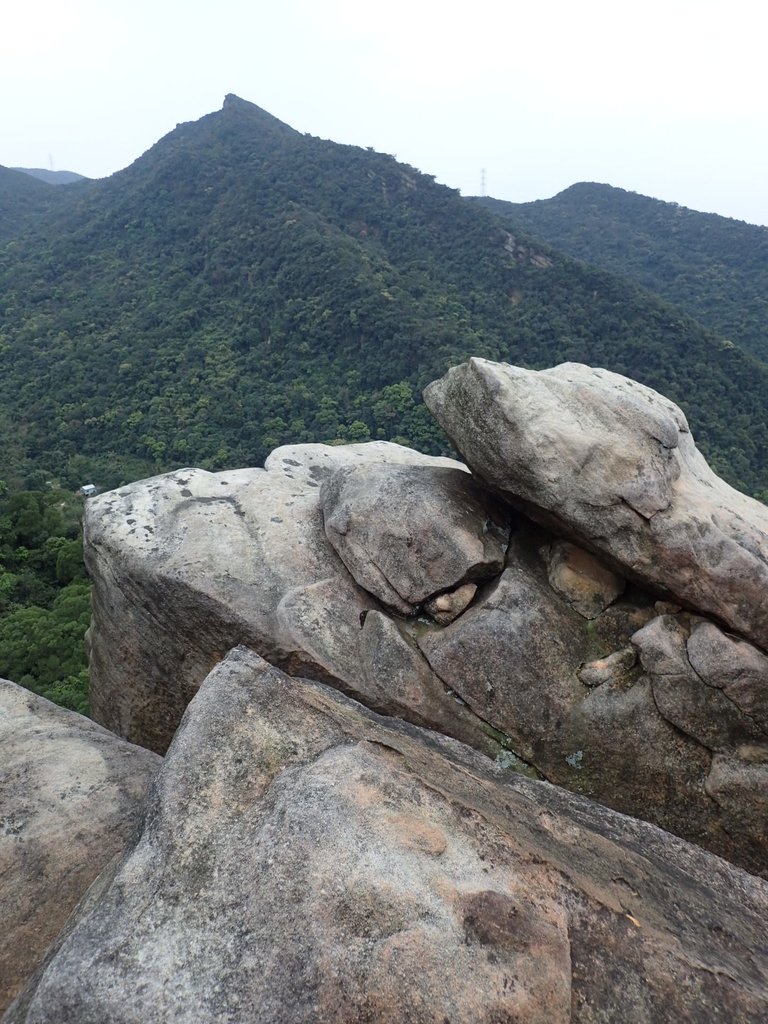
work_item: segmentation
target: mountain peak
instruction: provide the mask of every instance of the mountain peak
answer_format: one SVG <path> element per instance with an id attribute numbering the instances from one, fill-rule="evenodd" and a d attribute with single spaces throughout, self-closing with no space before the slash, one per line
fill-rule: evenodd
<path id="1" fill-rule="evenodd" d="M 295 130 L 289 125 L 256 104 L 243 99 L 235 94 L 229 92 L 225 97 L 220 113 L 227 117 L 235 116 L 249 119 L 251 123 L 258 123 L 263 127 L 268 125 L 275 129 L 279 129 L 294 134 Z"/>
<path id="2" fill-rule="evenodd" d="M 241 98 L 232 92 L 225 95 L 222 110 L 243 109 L 261 109 L 254 104 Z"/>

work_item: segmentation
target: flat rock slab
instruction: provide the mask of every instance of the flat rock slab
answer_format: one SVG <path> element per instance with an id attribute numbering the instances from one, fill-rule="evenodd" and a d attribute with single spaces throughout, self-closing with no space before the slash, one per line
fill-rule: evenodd
<path id="1" fill-rule="evenodd" d="M 570 362 L 542 372 L 472 358 L 426 388 L 425 401 L 474 473 L 531 516 L 607 558 L 625 576 L 670 595 L 691 608 L 712 615 L 763 649 L 768 649 L 768 507 L 733 490 L 712 472 L 694 444 L 684 415 L 675 404 L 647 387 L 616 374 Z"/>
<path id="2" fill-rule="evenodd" d="M 151 778 L 162 760 L 155 754 L 125 742 L 81 715 L 65 710 L 11 682 L 0 679 L 0 1009 L 1 1013 L 37 966 L 80 898 L 111 858 L 121 852 L 138 823 L 140 807 Z"/>
<path id="3" fill-rule="evenodd" d="M 144 829 L 124 858 L 101 876 L 39 975 L 6 1016 L 7 1024 L 182 1024 L 387 1021 L 465 1024 L 648 1021 L 761 1024 L 768 1016 L 767 884 L 657 829 L 547 785 L 509 775 L 461 744 L 375 715 L 323 685 L 287 678 L 247 650 L 235 650 L 208 679 L 187 711 L 147 802 Z"/>

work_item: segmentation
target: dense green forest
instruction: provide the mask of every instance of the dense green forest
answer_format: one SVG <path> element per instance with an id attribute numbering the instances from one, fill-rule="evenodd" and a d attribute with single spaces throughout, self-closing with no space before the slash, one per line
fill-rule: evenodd
<path id="1" fill-rule="evenodd" d="M 0 658 L 1 674 L 64 706 L 85 713 L 88 707 L 87 666 L 83 638 L 90 618 L 90 589 L 83 566 L 81 532 L 82 500 L 59 488 L 46 488 L 40 491 L 20 491 L 0 496 Z"/>
<path id="2" fill-rule="evenodd" d="M 697 211 L 602 184 L 579 183 L 552 198 L 524 204 L 514 204 L 487 198 L 475 200 L 520 230 L 527 231 L 566 254 L 622 276 L 672 302 L 710 328 L 768 361 L 768 228 Z"/>
<path id="3" fill-rule="evenodd" d="M 69 189 L 53 189 L 47 184 L 23 172 L 0 166 L 0 245 L 22 233 L 48 212 L 68 205 L 73 199 L 73 191 Z"/>
<path id="4" fill-rule="evenodd" d="M 74 490 L 89 481 L 103 489 L 185 464 L 211 469 L 260 464 L 272 448 L 284 442 L 392 439 L 432 452 L 449 451 L 448 442 L 419 400 L 422 386 L 472 354 L 540 368 L 569 359 L 603 366 L 643 381 L 679 402 L 689 416 L 697 441 L 718 472 L 743 490 L 768 498 L 768 366 L 669 303 L 616 275 L 575 261 L 508 226 L 493 213 L 387 155 L 301 135 L 253 105 L 229 96 L 222 110 L 173 131 L 127 169 L 107 179 L 54 187 L 13 171 L 0 175 L 0 425 L 3 436 L 0 473 L 6 484 L 1 571 L 8 587 L 0 621 L 0 673 L 81 707 L 84 701 L 82 635 L 87 615 L 87 582 L 59 564 L 59 543 L 75 544 Z M 19 519 L 38 522 L 40 528 L 19 531 Z"/>
<path id="5" fill-rule="evenodd" d="M 538 367 L 572 358 L 627 373 L 681 401 L 704 450 L 731 481 L 755 493 L 768 486 L 768 466 L 760 432 L 768 419 L 768 369 L 667 304 L 612 275 L 579 265 L 535 242 L 511 237 L 493 215 L 389 156 L 303 136 L 251 104 L 230 96 L 222 110 L 172 132 L 127 169 L 106 180 L 48 189 L 69 199 L 44 212 L 0 250 L 0 405 L 12 429 L 0 473 L 10 484 L 27 486 L 40 471 L 72 488 L 89 478 L 102 487 L 192 461 L 207 468 L 260 463 L 271 448 L 284 441 L 397 437 L 434 452 L 446 443 L 418 400 L 423 385 L 472 353 Z"/>

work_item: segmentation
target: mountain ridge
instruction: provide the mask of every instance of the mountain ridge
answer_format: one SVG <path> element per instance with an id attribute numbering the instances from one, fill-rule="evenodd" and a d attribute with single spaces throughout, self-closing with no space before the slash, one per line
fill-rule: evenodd
<path id="1" fill-rule="evenodd" d="M 85 176 L 75 172 L 64 170 L 56 170 L 41 168 L 16 167 L 11 169 L 13 169 L 49 184 L 58 186 L 70 184 L 89 179 Z"/>
<path id="2" fill-rule="evenodd" d="M 550 199 L 521 204 L 510 203 L 486 197 L 473 199 L 514 225 L 539 237 L 569 256 L 619 274 L 676 305 L 716 332 L 753 352 L 765 362 L 768 357 L 768 228 L 670 203 L 604 184 L 583 182 L 569 187 Z"/>
<path id="3" fill-rule="evenodd" d="M 447 443 L 415 398 L 426 382 L 472 354 L 540 367 L 568 359 L 597 364 L 640 379 L 686 405 L 701 445 L 722 474 L 755 492 L 768 485 L 760 431 L 768 417 L 768 369 L 667 304 L 612 276 L 570 261 L 542 242 L 506 229 L 496 217 L 393 157 L 302 135 L 250 102 L 229 95 L 220 110 L 176 127 L 128 167 L 105 179 L 72 185 L 68 201 L 42 213 L 0 251 L 0 288 L 5 326 L 0 368 L 11 449 L 2 468 L 12 479 L 41 468 L 74 484 L 95 475 L 106 485 L 193 461 L 208 468 L 260 462 L 275 445 L 292 441 L 400 439 L 431 451 L 447 450 Z"/>

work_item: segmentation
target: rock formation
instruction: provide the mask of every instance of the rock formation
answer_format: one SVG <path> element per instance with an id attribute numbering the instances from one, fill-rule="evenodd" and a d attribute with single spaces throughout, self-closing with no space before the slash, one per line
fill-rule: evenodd
<path id="1" fill-rule="evenodd" d="M 762 1021 L 768 1018 L 768 885 L 768 830 L 768 510 L 718 481 L 696 450 L 681 411 L 661 396 L 614 374 L 570 364 L 540 373 L 473 360 L 427 388 L 427 400 L 471 467 L 386 444 L 280 447 L 260 469 L 213 473 L 189 468 L 91 499 L 86 512 L 86 558 L 95 585 L 91 643 L 92 708 L 99 722 L 135 743 L 169 753 L 145 805 L 143 830 L 101 874 L 7 1017 L 12 1024 L 175 1022 L 486 1021 Z M 116 828 L 114 851 L 128 838 Z"/>
<path id="2" fill-rule="evenodd" d="M 614 375 L 569 366 L 552 372 L 557 400 L 576 381 L 586 394 L 582 438 L 577 411 L 538 406 L 550 393 L 549 377 L 475 361 L 428 388 L 429 401 L 469 431 L 474 477 L 455 461 L 431 459 L 390 443 L 335 447 L 304 445 L 275 450 L 263 469 L 221 473 L 186 470 L 133 485 L 89 501 L 86 524 L 87 558 L 94 584 L 92 703 L 96 719 L 130 740 L 164 751 L 189 700 L 213 665 L 233 646 L 243 643 L 289 673 L 327 682 L 372 708 L 452 736 L 503 762 L 668 829 L 756 872 L 768 872 L 768 737 L 764 656 L 745 639 L 732 640 L 722 627 L 726 608 L 711 620 L 667 601 L 671 587 L 637 586 L 639 556 L 627 570 L 625 552 L 643 547 L 624 522 L 632 506 L 670 505 L 677 526 L 665 530 L 632 511 L 651 532 L 654 580 L 680 564 L 660 551 L 664 537 L 690 534 L 686 496 L 671 434 L 680 431 L 687 459 L 702 480 L 709 472 L 683 429 L 683 415 L 664 399 Z M 591 521 L 611 541 L 610 552 L 593 551 L 531 521 L 495 496 L 509 498 L 518 461 L 529 511 L 536 486 L 542 494 L 536 509 L 561 501 L 581 509 L 592 494 Z M 745 664 L 738 681 L 715 679 L 688 661 L 688 638 L 705 625 L 712 649 L 738 649 Z M 667 625 L 683 639 L 675 677 L 660 670 L 651 653 Z M 488 386 L 479 396 L 473 381 L 515 381 L 513 396 Z M 521 426 L 505 435 L 519 391 Z M 578 464 L 573 495 L 563 483 Z M 488 427 L 472 427 L 480 404 Z M 562 515 L 536 516 L 559 526 Z"/>
<path id="3" fill-rule="evenodd" d="M 272 1024 L 381 1022 L 558 1024 L 605 1021 L 760 1022 L 768 1017 L 768 952 L 765 945 L 768 885 L 649 825 L 626 818 L 557 788 L 506 772 L 459 743 L 370 712 L 322 684 L 287 677 L 246 649 L 238 649 L 212 672 L 185 715 L 148 800 L 143 831 L 99 881 L 56 945 L 43 971 L 7 1015 L 7 1024 L 152 1024 L 162 1022 Z"/>
<path id="4" fill-rule="evenodd" d="M 621 574 L 667 593 L 689 607 L 710 614 L 763 649 L 768 648 L 768 507 L 735 491 L 714 474 L 694 445 L 685 416 L 675 404 L 643 385 L 607 371 L 569 363 L 544 371 L 534 371 L 474 358 L 427 387 L 424 399 L 474 473 L 531 516 L 609 559 Z"/>
<path id="5" fill-rule="evenodd" d="M 213 474 L 198 470 L 183 470 L 99 496 L 88 504 L 86 522 L 87 563 L 95 585 L 91 656 L 91 702 L 94 719 L 122 736 L 164 753 L 187 704 L 209 671 L 231 647 L 244 643 L 287 671 L 329 681 L 380 710 L 409 717 L 447 732 L 490 753 L 499 751 L 488 727 L 457 702 L 426 664 L 415 643 L 392 622 L 385 626 L 374 616 L 365 629 L 368 613 L 387 611 L 375 594 L 411 608 L 407 598 L 430 597 L 466 580 L 495 574 L 500 569 L 508 524 L 493 521 L 499 505 L 482 489 L 456 461 L 431 458 L 393 444 L 377 443 L 339 447 L 307 445 L 280 448 L 271 454 L 264 468 Z M 423 473 L 422 493 L 429 490 L 431 505 L 406 500 L 391 509 L 385 497 L 367 537 L 371 557 L 363 561 L 359 507 L 349 494 L 353 481 L 374 475 L 384 490 L 385 471 L 418 469 Z M 421 546 L 418 538 L 429 534 L 438 507 L 452 527 L 474 515 L 451 549 Z M 403 554 L 409 552 L 408 538 L 415 538 L 413 566 L 389 583 L 395 562 L 379 549 L 400 532 Z M 377 676 L 382 658 L 409 690 L 388 692 Z M 354 578 L 327 537 L 329 531 L 360 577 Z M 345 493 L 324 484 L 343 470 Z M 338 531 L 342 516 L 347 524 L 347 537 Z"/>
<path id="6" fill-rule="evenodd" d="M 89 885 L 115 854 L 120 854 L 137 824 L 141 804 L 151 777 L 162 760 L 155 754 L 128 743 L 80 715 L 62 709 L 11 682 L 0 680 L 0 987 L 0 1014 L 34 969 Z"/>

